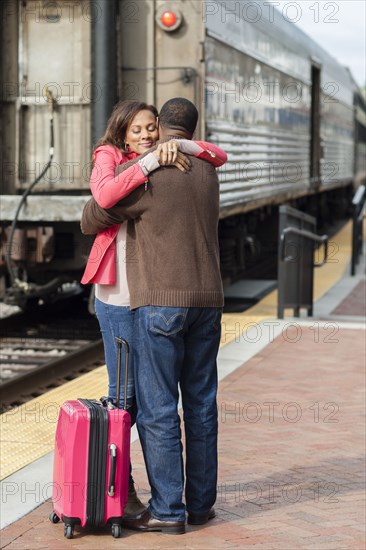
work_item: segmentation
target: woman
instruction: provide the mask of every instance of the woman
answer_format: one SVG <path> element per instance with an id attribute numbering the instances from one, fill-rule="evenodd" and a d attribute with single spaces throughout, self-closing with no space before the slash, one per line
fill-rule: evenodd
<path id="1" fill-rule="evenodd" d="M 210 161 L 217 167 L 226 161 L 226 154 L 219 148 L 204 142 L 195 142 L 188 140 L 173 140 L 160 144 L 158 148 L 122 173 L 115 177 L 116 166 L 136 158 L 154 145 L 158 139 L 158 121 L 155 107 L 136 101 L 122 101 L 117 104 L 113 110 L 104 135 L 98 143 L 94 153 L 94 167 L 91 175 L 90 188 L 95 199 L 102 208 L 110 208 L 142 184 L 147 182 L 149 173 L 162 165 L 173 165 L 185 172 L 189 167 L 189 161 L 183 153 L 191 154 Z M 136 418 L 136 412 L 133 367 L 134 336 L 133 332 L 134 312 L 129 310 L 129 295 L 126 274 L 126 243 L 127 221 L 99 233 L 96 238 L 81 283 L 96 283 L 95 309 L 103 338 L 109 382 L 108 391 L 108 399 L 113 401 L 116 397 L 116 376 L 117 354 L 115 336 L 123 337 L 130 343 L 132 360 L 130 365 L 127 392 L 127 409 L 130 413 L 133 424 Z M 134 489 L 133 479 L 130 474 L 128 502 L 125 511 L 125 515 L 136 515 L 142 512 L 145 508 L 139 500 Z M 121 406 L 123 403 L 124 373 L 121 373 Z"/>

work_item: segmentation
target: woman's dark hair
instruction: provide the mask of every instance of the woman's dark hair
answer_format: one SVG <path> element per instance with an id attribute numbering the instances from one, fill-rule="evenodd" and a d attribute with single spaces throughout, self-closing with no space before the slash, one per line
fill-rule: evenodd
<path id="1" fill-rule="evenodd" d="M 110 144 L 118 148 L 123 152 L 126 152 L 125 145 L 125 138 L 128 127 L 136 114 L 143 110 L 149 110 L 156 118 L 158 115 L 158 111 L 153 105 L 149 105 L 143 102 L 135 100 L 124 100 L 119 102 L 115 105 L 109 118 L 105 132 L 101 139 L 97 143 L 96 148 L 102 145 Z"/>

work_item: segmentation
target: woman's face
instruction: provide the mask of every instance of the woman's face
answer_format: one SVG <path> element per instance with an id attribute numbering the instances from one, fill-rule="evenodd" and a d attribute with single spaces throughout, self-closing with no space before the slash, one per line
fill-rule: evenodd
<path id="1" fill-rule="evenodd" d="M 135 115 L 127 129 L 125 140 L 126 145 L 135 153 L 142 154 L 152 147 L 159 138 L 156 118 L 152 112 L 148 110 L 142 110 Z"/>

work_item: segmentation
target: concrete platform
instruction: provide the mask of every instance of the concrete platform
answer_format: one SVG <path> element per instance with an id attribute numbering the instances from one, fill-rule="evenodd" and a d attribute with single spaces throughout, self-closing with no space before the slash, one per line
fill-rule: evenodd
<path id="1" fill-rule="evenodd" d="M 276 320 L 276 290 L 243 315 L 226 315 L 223 319 L 221 348 L 219 354 L 219 475 L 216 519 L 201 527 L 188 527 L 186 535 L 180 537 L 151 533 L 141 534 L 124 529 L 122 539 L 114 540 L 107 529 L 96 532 L 79 531 L 73 540 L 64 540 L 62 524 L 54 525 L 47 520 L 53 505 L 48 499 L 52 485 L 52 440 L 58 404 L 81 390 L 101 392 L 105 384 L 105 372 L 101 369 L 52 392 L 8 417 L 1 418 L 3 443 L 13 445 L 15 429 L 20 450 L 29 430 L 26 420 L 31 417 L 37 429 L 31 428 L 38 438 L 29 444 L 33 448 L 32 463 L 4 478 L 1 502 L 3 524 L 14 522 L 0 532 L 1 547 L 10 549 L 77 548 L 167 548 L 207 549 L 224 548 L 261 548 L 275 550 L 302 548 L 308 550 L 365 548 L 364 436 L 366 427 L 364 417 L 365 320 L 363 313 L 365 270 L 362 261 L 356 277 L 348 277 L 347 254 L 341 246 L 336 264 L 316 271 L 314 318 Z M 148 502 L 149 490 L 140 444 L 134 434 L 132 448 L 132 459 L 135 480 L 142 500 Z M 344 232 L 342 238 L 348 244 L 350 235 Z M 37 448 L 41 458 L 34 459 Z"/>
<path id="2" fill-rule="evenodd" d="M 47 518 L 53 506 L 49 501 L 1 532 L 2 548 L 12 549 L 71 548 L 142 548 L 146 549 L 173 548 L 201 549 L 256 548 L 276 550 L 301 548 L 306 549 L 360 549 L 365 547 L 364 454 L 364 376 L 365 336 L 363 328 L 339 328 L 332 338 L 324 324 L 315 332 L 313 324 L 293 319 L 277 326 L 278 336 L 246 362 L 221 380 L 218 403 L 219 411 L 219 474 L 216 518 L 203 527 L 188 527 L 186 534 L 179 537 L 154 533 L 143 534 L 125 530 L 120 541 L 113 540 L 107 528 L 97 532 L 77 531 L 73 540 L 63 539 L 63 524 L 52 525 Z M 143 501 L 148 502 L 149 488 L 140 446 L 137 440 L 132 446 L 132 462 L 136 484 Z M 246 339 L 230 344 L 232 358 L 243 347 L 258 346 L 253 333 L 248 333 Z"/>

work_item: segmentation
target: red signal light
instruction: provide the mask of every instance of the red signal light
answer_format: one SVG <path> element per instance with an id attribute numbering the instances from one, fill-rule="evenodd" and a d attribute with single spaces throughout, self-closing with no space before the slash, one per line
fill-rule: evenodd
<path id="1" fill-rule="evenodd" d="M 175 25 L 177 21 L 177 17 L 175 13 L 171 11 L 167 11 L 163 12 L 160 18 L 163 25 L 169 28 Z"/>
<path id="2" fill-rule="evenodd" d="M 181 12 L 177 9 L 172 10 L 167 8 L 166 3 L 158 8 L 155 16 L 155 20 L 157 24 L 160 28 L 166 32 L 173 32 L 179 29 L 183 21 L 183 17 Z"/>

